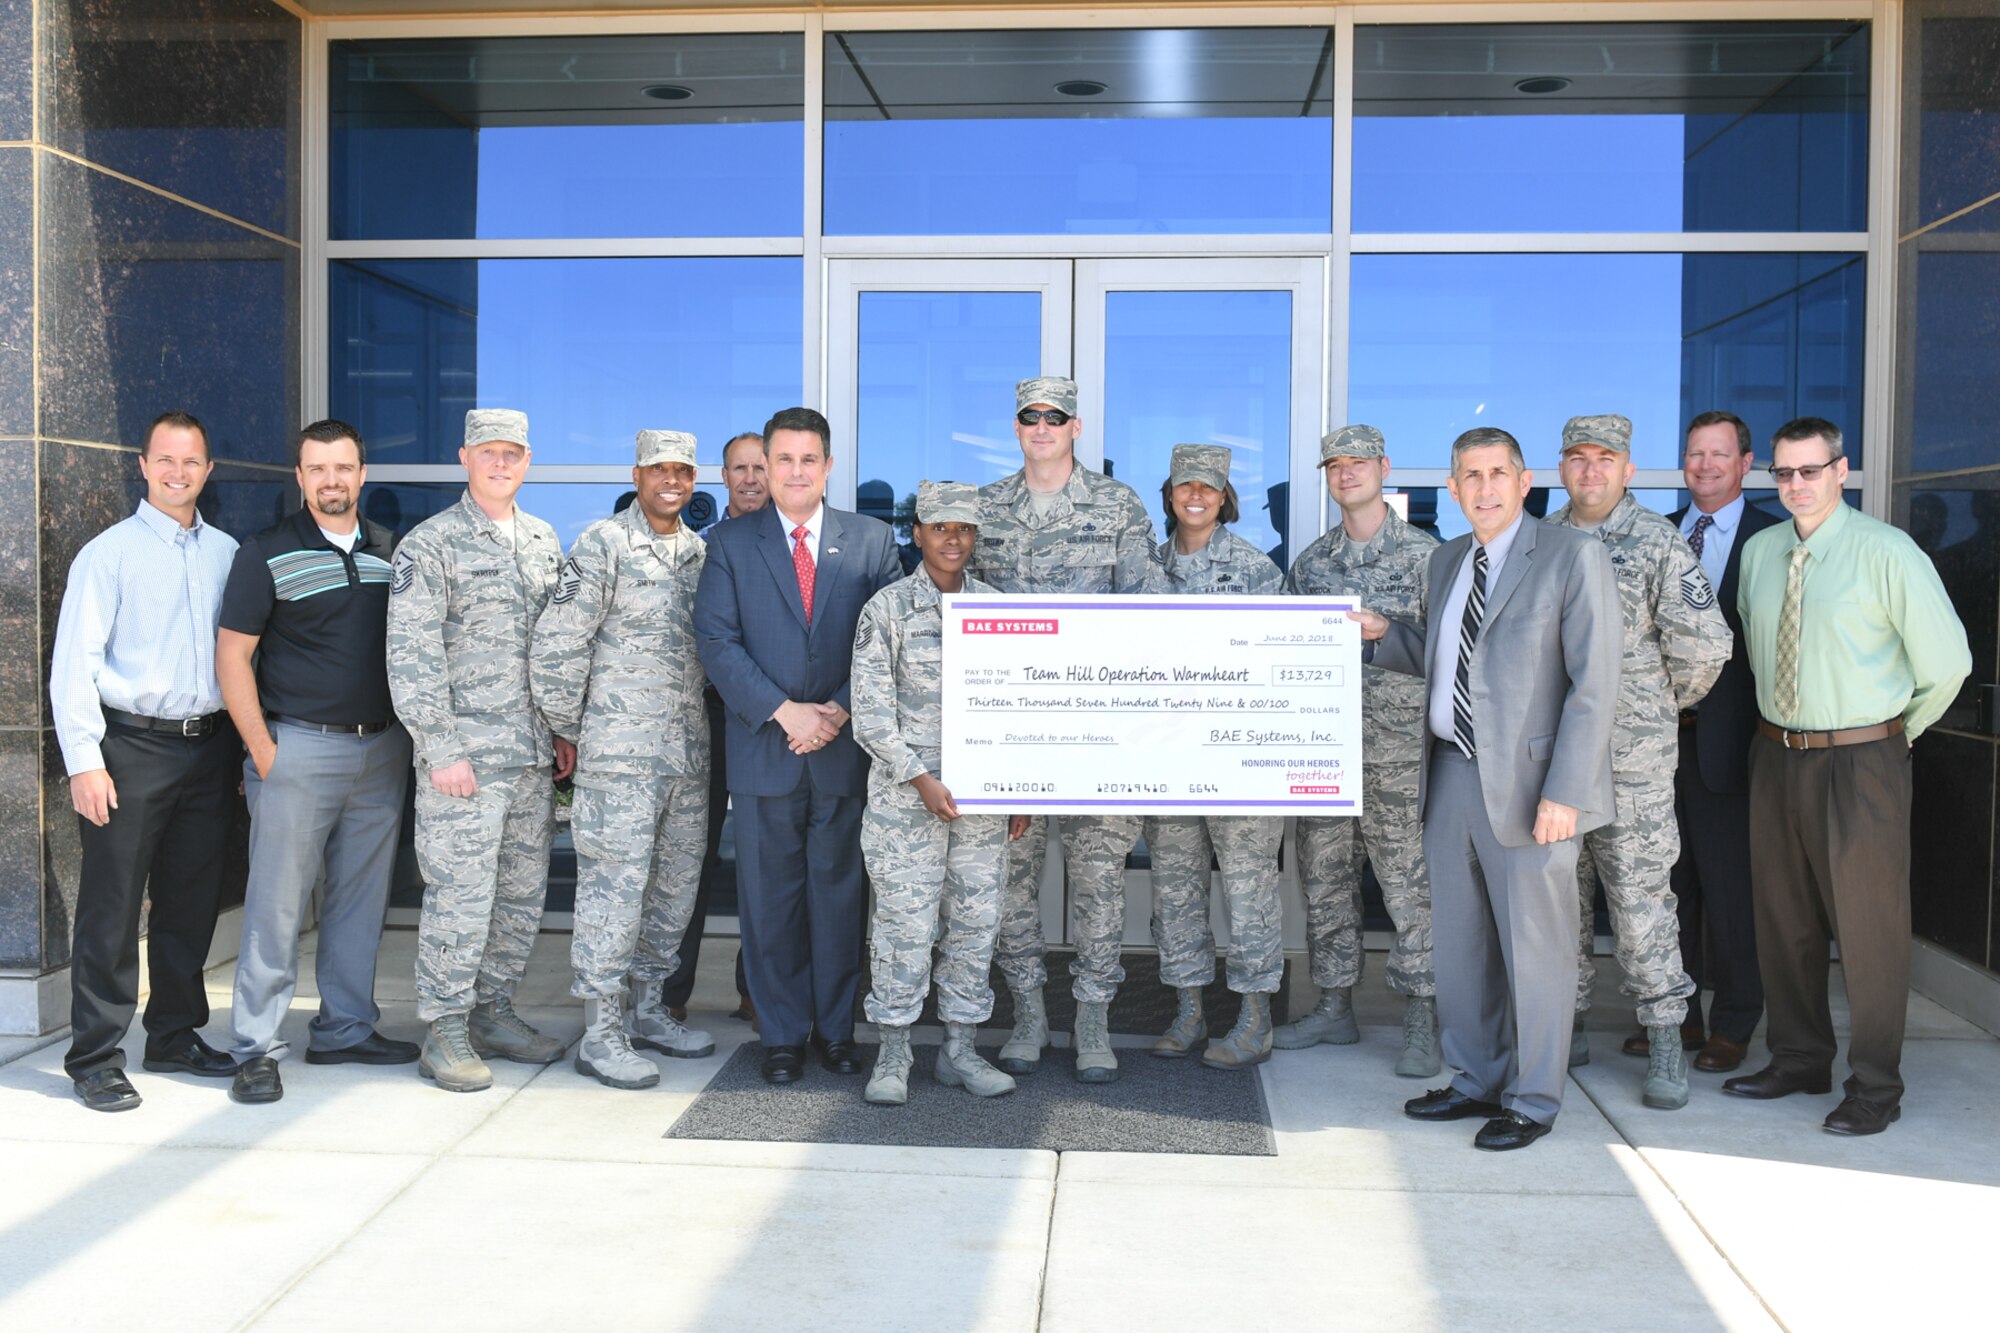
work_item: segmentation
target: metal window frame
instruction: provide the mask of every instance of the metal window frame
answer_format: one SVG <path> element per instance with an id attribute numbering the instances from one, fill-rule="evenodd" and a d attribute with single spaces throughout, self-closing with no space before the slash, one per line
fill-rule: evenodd
<path id="1" fill-rule="evenodd" d="M 1327 259 L 1321 322 L 1323 423 L 1345 417 L 1348 395 L 1350 258 L 1357 253 L 1855 252 L 1867 255 L 1862 437 L 1869 466 L 1849 476 L 1871 515 L 1888 514 L 1893 430 L 1895 259 L 1903 0 L 1577 0 L 1532 0 L 1528 4 L 1420 3 L 1258 8 L 1094 9 L 1089 6 L 978 10 L 789 11 L 406 18 L 324 17 L 305 22 L 302 88 L 303 249 L 299 293 L 302 406 L 308 418 L 324 415 L 328 402 L 328 266 L 333 259 L 440 257 L 469 258 L 800 256 L 803 267 L 805 401 L 827 402 L 835 311 L 828 288 L 828 265 L 836 259 L 946 257 L 1086 259 L 1184 255 L 1221 258 L 1296 255 Z M 1376 24 L 1419 24 L 1805 20 L 1869 20 L 1871 53 L 1868 231 L 1860 233 L 1661 233 L 1355 234 L 1352 230 L 1353 66 L 1356 28 Z M 826 237 L 822 234 L 824 35 L 836 31 L 1332 26 L 1335 36 L 1333 95 L 1333 206 L 1329 232 L 1279 236 Z M 525 238 L 520 240 L 333 242 L 328 237 L 328 51 L 332 40 L 641 33 L 761 33 L 796 32 L 804 35 L 804 213 L 796 236 L 725 238 Z M 536 471 L 536 480 L 615 481 L 624 468 L 551 464 Z M 377 480 L 441 480 L 450 466 L 382 464 L 373 469 Z M 1311 477 L 1313 458 L 1293 459 L 1294 481 Z M 1440 469 L 1399 471 L 1407 484 L 1442 484 L 1419 479 Z M 719 481 L 719 468 L 704 467 L 702 481 Z"/>

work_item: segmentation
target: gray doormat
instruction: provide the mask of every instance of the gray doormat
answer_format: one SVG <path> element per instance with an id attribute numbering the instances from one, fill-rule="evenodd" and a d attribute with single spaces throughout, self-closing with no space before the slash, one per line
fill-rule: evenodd
<path id="1" fill-rule="evenodd" d="M 1275 1143 L 1260 1080 L 1255 1072 L 1227 1072 L 1201 1067 L 1199 1060 L 1160 1060 L 1139 1049 L 1120 1049 L 1120 1080 L 1103 1086 L 1077 1083 L 1068 1049 L 1048 1049 L 1037 1074 L 1019 1078 L 1016 1093 L 985 1100 L 935 1082 L 931 1073 L 938 1047 L 917 1044 L 907 1106 L 873 1106 L 861 1100 L 867 1074 L 843 1076 L 826 1072 L 810 1057 L 802 1082 L 774 1088 L 760 1079 L 763 1047 L 751 1041 L 738 1048 L 692 1105 L 668 1129 L 665 1138 L 933 1147 L 956 1147 L 1275 1156 Z M 878 1047 L 864 1044 L 860 1052 L 871 1070 Z M 999 1043 L 981 1053 L 995 1060 Z"/>
<path id="2" fill-rule="evenodd" d="M 1126 976 L 1113 1001 L 1109 1015 L 1108 1030 L 1121 1035 L 1158 1035 L 1172 1023 L 1177 1011 L 1177 993 L 1160 981 L 1159 956 L 1152 948 L 1123 950 L 1121 960 Z M 1071 988 L 1071 969 L 1076 956 L 1072 949 L 1050 948 L 1045 960 L 1050 982 L 1043 993 L 1050 1030 L 1066 1033 L 1074 1028 L 1076 1007 Z M 1228 989 L 1222 975 L 1227 964 L 1218 962 L 1217 978 L 1204 989 L 1204 1008 L 1211 1031 L 1219 1036 L 1235 1023 L 1241 998 Z M 994 1011 L 981 1029 L 1009 1032 L 1014 1022 L 1012 997 L 996 965 L 990 978 L 994 994 Z M 1288 1003 L 1293 963 L 1287 957 L 1279 990 L 1270 998 L 1274 1026 L 1289 1022 Z M 919 1025 L 940 1026 L 933 990 L 926 999 Z M 869 986 L 869 975 L 864 967 L 860 991 L 864 999 Z M 857 1002 L 857 1023 L 867 1019 Z"/>

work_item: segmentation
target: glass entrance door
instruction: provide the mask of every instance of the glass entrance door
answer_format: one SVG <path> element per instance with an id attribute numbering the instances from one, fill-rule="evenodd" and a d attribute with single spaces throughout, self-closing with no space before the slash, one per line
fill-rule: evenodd
<path id="1" fill-rule="evenodd" d="M 1015 382 L 1041 373 L 1077 378 L 1084 429 L 1077 446 L 1078 460 L 1133 485 L 1161 534 L 1161 486 L 1176 442 L 1228 444 L 1241 515 L 1235 529 L 1284 567 L 1292 550 L 1318 534 L 1321 514 L 1316 460 L 1324 414 L 1323 259 L 1258 257 L 1237 259 L 831 260 L 828 271 L 828 416 L 835 434 L 830 500 L 894 524 L 906 544 L 916 483 L 927 478 L 985 483 L 1004 477 L 1021 465 L 1011 421 Z M 1126 943 L 1148 944 L 1151 897 L 1143 846 L 1128 871 Z M 1049 940 L 1068 938 L 1059 862 L 1046 868 L 1041 902 Z M 1292 932 L 1302 934 L 1300 912 L 1287 911 Z M 1218 935 L 1227 919 L 1217 907 Z"/>

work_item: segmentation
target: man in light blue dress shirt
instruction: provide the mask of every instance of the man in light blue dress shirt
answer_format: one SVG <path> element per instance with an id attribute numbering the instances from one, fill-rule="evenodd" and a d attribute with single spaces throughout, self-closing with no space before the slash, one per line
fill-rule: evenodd
<path id="1" fill-rule="evenodd" d="M 224 843 L 234 800 L 240 745 L 223 707 L 214 661 L 218 611 L 237 542 L 201 519 L 195 504 L 212 470 L 205 432 L 193 416 L 171 411 L 155 420 L 138 463 L 148 490 L 136 513 L 84 545 L 71 567 L 59 618 L 50 679 L 52 713 L 80 826 L 82 850 L 71 959 L 73 1041 L 65 1063 L 83 1105 L 101 1111 L 131 1110 L 142 1100 L 126 1075 L 122 1044 L 137 1007 L 139 922 L 143 901 L 151 898 L 144 1068 L 227 1078 L 235 1063 L 200 1038 L 209 1010 L 202 975 L 218 915 Z"/>

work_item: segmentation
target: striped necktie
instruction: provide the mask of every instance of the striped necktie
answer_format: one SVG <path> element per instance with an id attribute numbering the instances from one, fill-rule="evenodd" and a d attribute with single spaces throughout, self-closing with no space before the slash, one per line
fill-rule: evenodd
<path id="1" fill-rule="evenodd" d="M 1787 726 L 1799 721 L 1799 666 L 1803 587 L 1808 547 L 1800 542 L 1792 548 L 1777 635 L 1775 703 L 1779 714 L 1778 723 Z"/>
<path id="2" fill-rule="evenodd" d="M 1453 715 L 1453 739 L 1468 760 L 1476 756 L 1469 693 L 1469 663 L 1483 622 L 1488 568 L 1487 552 L 1483 545 L 1475 545 L 1473 578 L 1460 626 L 1460 642 L 1452 695 Z"/>

